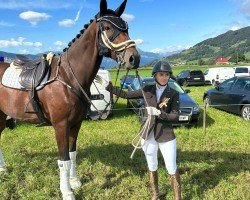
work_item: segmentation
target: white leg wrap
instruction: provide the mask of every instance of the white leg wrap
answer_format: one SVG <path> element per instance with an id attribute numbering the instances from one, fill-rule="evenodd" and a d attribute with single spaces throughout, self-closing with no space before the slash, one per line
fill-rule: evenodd
<path id="1" fill-rule="evenodd" d="M 6 171 L 4 160 L 2 151 L 0 148 L 0 172 L 2 172 Z"/>
<path id="2" fill-rule="evenodd" d="M 78 178 L 76 172 L 76 151 L 72 152 L 69 152 L 70 159 L 71 161 L 70 176 L 70 185 L 72 189 L 74 189 L 79 188 L 82 184 Z"/>
<path id="3" fill-rule="evenodd" d="M 70 169 L 71 165 L 71 161 L 62 161 L 58 160 L 58 166 L 60 170 L 60 189 L 62 193 L 63 197 L 63 200 L 75 200 L 75 197 L 71 189 L 71 187 L 69 181 Z"/>

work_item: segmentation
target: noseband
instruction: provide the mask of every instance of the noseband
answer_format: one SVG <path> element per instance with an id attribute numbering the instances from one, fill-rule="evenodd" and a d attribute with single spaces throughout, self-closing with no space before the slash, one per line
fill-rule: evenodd
<path id="1" fill-rule="evenodd" d="M 120 57 L 120 53 L 128 48 L 135 46 L 136 46 L 135 42 L 133 40 L 129 40 L 122 42 L 118 44 L 113 43 L 113 42 L 118 35 L 122 32 L 127 32 L 128 30 L 128 26 L 126 22 L 122 19 L 120 17 L 112 16 L 104 16 L 96 19 L 99 25 L 99 43 L 98 41 L 99 46 L 99 50 L 100 54 L 106 56 L 110 56 L 110 50 L 115 52 L 118 58 Z M 103 21 L 109 22 L 113 27 L 114 28 L 114 32 L 109 38 L 107 35 L 104 29 L 103 25 Z"/>

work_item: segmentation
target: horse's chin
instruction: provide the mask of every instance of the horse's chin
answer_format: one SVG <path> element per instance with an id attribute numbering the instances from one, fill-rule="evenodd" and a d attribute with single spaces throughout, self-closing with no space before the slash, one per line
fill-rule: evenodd
<path id="1" fill-rule="evenodd" d="M 138 65 L 132 65 L 128 62 L 126 62 L 124 66 L 125 68 L 130 70 L 131 69 L 137 69 L 139 66 L 139 62 Z"/>

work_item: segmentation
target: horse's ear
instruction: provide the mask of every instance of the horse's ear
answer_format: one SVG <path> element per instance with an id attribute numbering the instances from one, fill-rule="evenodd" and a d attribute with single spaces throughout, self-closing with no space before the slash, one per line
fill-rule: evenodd
<path id="1" fill-rule="evenodd" d="M 115 11 L 118 16 L 121 16 L 124 11 L 126 6 L 127 0 L 124 0 L 123 2 Z"/>
<path id="2" fill-rule="evenodd" d="M 105 0 L 101 0 L 100 3 L 100 16 L 106 15 L 105 14 L 107 10 L 107 1 Z"/>

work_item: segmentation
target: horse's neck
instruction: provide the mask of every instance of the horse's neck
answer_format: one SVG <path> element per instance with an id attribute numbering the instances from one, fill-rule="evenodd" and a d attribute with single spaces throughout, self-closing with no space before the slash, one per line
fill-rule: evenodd
<path id="1" fill-rule="evenodd" d="M 67 66 L 72 68 L 77 79 L 84 88 L 89 88 L 98 70 L 102 60 L 102 57 L 98 56 L 97 43 L 97 24 L 93 23 L 92 23 L 82 36 L 74 42 L 70 48 L 68 49 L 68 53 L 65 53 L 63 58 L 66 63 Z"/>

